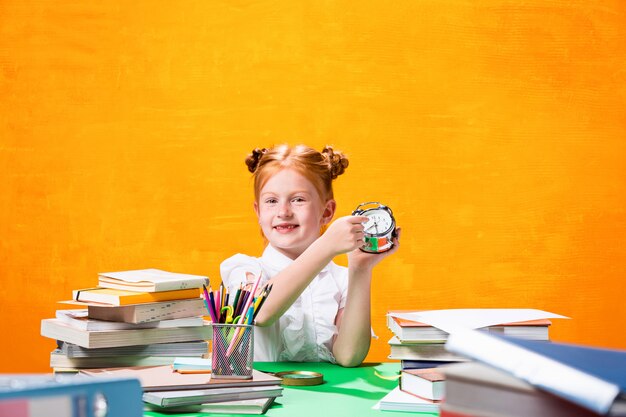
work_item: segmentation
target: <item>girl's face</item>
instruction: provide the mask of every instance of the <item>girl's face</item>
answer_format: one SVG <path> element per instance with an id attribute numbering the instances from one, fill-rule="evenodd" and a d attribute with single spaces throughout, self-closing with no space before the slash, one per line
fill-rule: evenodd
<path id="1" fill-rule="evenodd" d="M 335 205 L 334 199 L 324 203 L 313 184 L 306 177 L 291 169 L 283 169 L 274 174 L 266 183 L 261 190 L 259 196 L 259 201 L 254 203 L 254 208 L 265 236 L 273 247 L 291 259 L 295 259 L 319 237 L 321 227 L 329 222 L 334 215 Z"/>

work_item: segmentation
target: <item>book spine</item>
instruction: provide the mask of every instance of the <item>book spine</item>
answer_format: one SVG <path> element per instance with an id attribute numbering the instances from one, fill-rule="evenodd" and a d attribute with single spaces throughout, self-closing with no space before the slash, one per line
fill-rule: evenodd
<path id="1" fill-rule="evenodd" d="M 600 414 L 606 414 L 620 391 L 619 387 L 615 385 L 579 370 L 506 341 L 475 330 L 466 330 L 451 334 L 446 345 L 446 349 L 484 363 L 509 373 L 531 384 Z"/>

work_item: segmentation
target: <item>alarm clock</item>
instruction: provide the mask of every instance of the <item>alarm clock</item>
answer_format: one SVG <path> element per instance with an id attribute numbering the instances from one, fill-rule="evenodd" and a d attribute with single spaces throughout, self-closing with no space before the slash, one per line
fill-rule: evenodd
<path id="1" fill-rule="evenodd" d="M 380 253 L 385 252 L 393 247 L 393 239 L 396 235 L 396 223 L 391 209 L 383 204 L 376 202 L 367 202 L 359 205 L 351 214 L 355 215 L 368 217 L 368 221 L 364 225 L 364 244 L 360 249 L 365 252 L 372 253 Z"/>

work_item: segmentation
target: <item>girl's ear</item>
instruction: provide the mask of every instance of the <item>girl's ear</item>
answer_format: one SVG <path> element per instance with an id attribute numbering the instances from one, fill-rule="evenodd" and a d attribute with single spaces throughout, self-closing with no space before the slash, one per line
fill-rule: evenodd
<path id="1" fill-rule="evenodd" d="M 325 205 L 324 210 L 322 214 L 321 224 L 324 225 L 329 224 L 332 219 L 334 215 L 336 208 L 336 204 L 335 200 L 330 199 L 332 200 L 327 201 Z"/>
<path id="2" fill-rule="evenodd" d="M 257 216 L 258 219 L 259 216 L 259 207 L 257 202 L 255 201 L 253 204 L 253 208 Z"/>

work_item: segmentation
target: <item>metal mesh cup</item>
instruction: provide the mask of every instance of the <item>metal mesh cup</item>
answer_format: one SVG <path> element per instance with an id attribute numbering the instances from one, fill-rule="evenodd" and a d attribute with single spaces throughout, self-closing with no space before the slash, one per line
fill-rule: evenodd
<path id="1" fill-rule="evenodd" d="M 212 377 L 216 378 L 233 379 L 251 379 L 253 367 L 253 325 L 213 324 L 212 351 Z"/>

